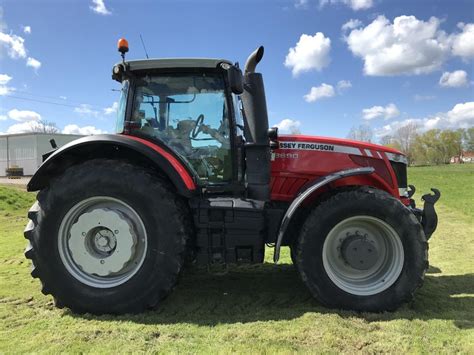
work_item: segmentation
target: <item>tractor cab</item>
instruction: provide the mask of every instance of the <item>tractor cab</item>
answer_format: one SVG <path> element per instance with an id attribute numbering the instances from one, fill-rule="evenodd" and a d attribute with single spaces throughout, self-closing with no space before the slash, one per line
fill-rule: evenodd
<path id="1" fill-rule="evenodd" d="M 117 124 L 117 133 L 139 136 L 148 139 L 161 142 L 181 157 L 201 184 L 220 184 L 232 182 L 233 176 L 232 146 L 237 135 L 238 125 L 233 104 L 237 101 L 237 96 L 229 90 L 225 76 L 226 72 L 224 68 L 232 65 L 225 61 L 210 59 L 197 59 L 175 60 L 165 59 L 127 62 L 128 75 L 119 78 L 123 85 Z"/>

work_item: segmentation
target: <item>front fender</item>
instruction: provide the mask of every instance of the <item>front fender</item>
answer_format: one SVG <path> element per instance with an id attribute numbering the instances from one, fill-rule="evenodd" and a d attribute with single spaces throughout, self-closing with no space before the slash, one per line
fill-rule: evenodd
<path id="1" fill-rule="evenodd" d="M 303 203 L 309 197 L 316 191 L 326 185 L 336 180 L 350 176 L 371 174 L 376 170 L 372 167 L 365 167 L 363 168 L 357 168 L 339 171 L 325 176 L 315 181 L 295 198 L 287 210 L 281 222 L 275 247 L 274 256 L 274 263 L 278 262 L 280 254 L 280 250 L 284 235 L 295 212 Z"/>
<path id="2" fill-rule="evenodd" d="M 157 168 L 165 174 L 181 195 L 188 196 L 197 188 L 191 173 L 180 159 L 163 145 L 140 138 L 131 136 L 119 135 L 94 135 L 75 140 L 61 147 L 48 156 L 31 179 L 27 186 L 27 191 L 37 191 L 42 189 L 48 185 L 51 179 L 60 174 L 70 166 L 81 162 L 87 160 L 99 158 L 122 159 L 129 159 L 133 162 L 139 160 L 143 162 L 148 166 Z"/>

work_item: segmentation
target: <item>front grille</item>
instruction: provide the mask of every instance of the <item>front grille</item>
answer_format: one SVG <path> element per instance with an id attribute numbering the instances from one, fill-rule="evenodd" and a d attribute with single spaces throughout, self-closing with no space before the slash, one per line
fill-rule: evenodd
<path id="1" fill-rule="evenodd" d="M 399 162 L 390 161 L 390 163 L 393 169 L 398 183 L 398 187 L 401 188 L 406 188 L 407 186 L 407 165 L 403 163 Z"/>

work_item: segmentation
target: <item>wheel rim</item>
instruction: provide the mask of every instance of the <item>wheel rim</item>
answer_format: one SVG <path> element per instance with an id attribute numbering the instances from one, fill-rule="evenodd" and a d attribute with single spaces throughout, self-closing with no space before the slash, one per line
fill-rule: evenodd
<path id="1" fill-rule="evenodd" d="M 403 268 L 404 260 L 404 252 L 402 243 L 396 231 L 387 223 L 377 218 L 370 216 L 356 216 L 344 220 L 337 224 L 328 234 L 324 243 L 322 256 L 324 269 L 333 283 L 341 289 L 354 295 L 367 296 L 379 293 L 390 287 L 398 278 Z"/>
<path id="2" fill-rule="evenodd" d="M 61 259 L 68 272 L 79 281 L 90 286 L 98 288 L 108 288 L 117 286 L 129 280 L 140 268 L 145 258 L 147 247 L 147 239 L 146 232 L 143 222 L 137 212 L 126 203 L 118 199 L 106 196 L 96 196 L 84 200 L 73 206 L 64 217 L 60 226 L 58 236 L 58 248 Z"/>

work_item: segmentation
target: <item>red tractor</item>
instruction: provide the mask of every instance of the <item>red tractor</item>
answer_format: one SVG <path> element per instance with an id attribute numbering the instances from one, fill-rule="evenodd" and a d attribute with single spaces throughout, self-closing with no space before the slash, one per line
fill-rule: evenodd
<path id="1" fill-rule="evenodd" d="M 238 65 L 223 59 L 154 59 L 125 61 L 128 43 L 122 39 L 118 42 L 123 61 L 114 66 L 112 78 L 122 84 L 116 134 L 84 137 L 46 154 L 43 163 L 28 185 L 28 191 L 38 191 L 37 201 L 29 211 L 25 237 L 30 241 L 25 254 L 33 263 L 32 276 L 41 280 L 43 294 L 52 294 L 58 307 L 66 306 L 76 312 L 111 313 L 139 312 L 157 306 L 173 289 L 184 264 L 224 266 L 230 263 L 263 263 L 266 244 L 274 247 L 274 261 L 278 262 L 281 246 L 289 246 L 294 265 L 313 296 L 328 307 L 366 311 L 394 310 L 404 302 L 411 300 L 417 288 L 421 286 L 428 263 L 428 239 L 437 227 L 437 218 L 434 207 L 439 191 L 424 196 L 424 210 L 417 209 L 413 200 L 414 187 L 407 185 L 407 159 L 400 151 L 377 145 L 349 140 L 297 135 L 279 135 L 276 128 L 269 129 L 262 74 L 254 72 L 263 55 L 263 46 L 249 55 L 243 74 Z"/>

